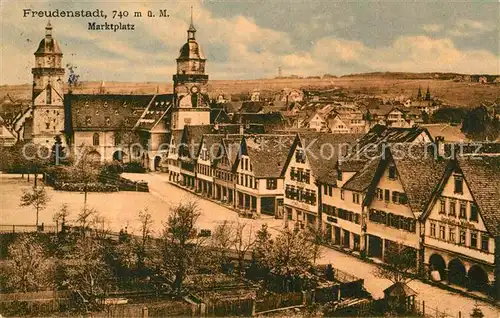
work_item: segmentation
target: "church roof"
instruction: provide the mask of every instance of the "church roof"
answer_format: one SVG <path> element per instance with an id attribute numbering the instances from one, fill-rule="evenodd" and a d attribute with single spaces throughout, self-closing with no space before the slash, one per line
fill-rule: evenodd
<path id="1" fill-rule="evenodd" d="M 80 131 L 100 129 L 101 131 L 106 130 L 111 131 L 123 128 L 132 129 L 143 114 L 148 105 L 152 102 L 154 95 L 113 95 L 109 94 L 103 95 L 79 94 L 66 94 L 64 99 L 65 103 L 66 111 L 69 116 L 69 123 L 72 127 L 66 127 L 67 131 Z"/>

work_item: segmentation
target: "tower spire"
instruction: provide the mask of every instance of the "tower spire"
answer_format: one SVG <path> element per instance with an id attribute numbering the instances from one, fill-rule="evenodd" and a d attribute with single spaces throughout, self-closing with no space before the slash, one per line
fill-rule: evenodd
<path id="1" fill-rule="evenodd" d="M 195 39 L 195 35 L 196 29 L 194 26 L 193 19 L 193 8 L 191 5 L 191 12 L 190 25 L 188 29 L 188 40 L 193 40 Z"/>
<path id="2" fill-rule="evenodd" d="M 50 22 L 50 20 L 48 20 L 48 22 L 45 28 L 46 30 L 46 34 L 45 32 L 46 37 L 51 37 L 52 35 L 52 26 Z"/>

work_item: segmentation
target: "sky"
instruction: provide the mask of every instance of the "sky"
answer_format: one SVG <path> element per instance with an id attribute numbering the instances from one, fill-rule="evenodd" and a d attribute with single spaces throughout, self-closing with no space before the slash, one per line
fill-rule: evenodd
<path id="1" fill-rule="evenodd" d="M 211 79 L 247 79 L 270 78 L 277 76 L 279 66 L 284 76 L 295 74 L 305 76 L 328 74 L 341 75 L 374 71 L 483 73 L 500 74 L 500 2 L 493 0 L 467 1 L 360 1 L 308 0 L 262 0 L 136 1 L 0 0 L 1 32 L 1 57 L 0 85 L 28 83 L 32 81 L 31 69 L 34 64 L 34 52 L 44 35 L 48 17 L 23 17 L 24 9 L 39 10 L 103 10 L 108 18 L 50 18 L 54 35 L 64 54 L 64 64 L 73 64 L 82 81 L 164 82 L 171 81 L 180 47 L 186 42 L 186 33 L 190 20 L 190 7 L 193 7 L 193 19 L 197 30 L 196 37 L 207 59 L 206 70 Z M 135 31 L 100 31 L 88 30 L 88 22 L 135 24 Z M 128 17 L 112 18 L 114 10 L 130 12 Z M 167 9 L 168 17 L 159 17 L 159 10 Z M 142 13 L 142 18 L 132 17 L 137 10 Z M 148 9 L 156 16 L 147 18 Z"/>

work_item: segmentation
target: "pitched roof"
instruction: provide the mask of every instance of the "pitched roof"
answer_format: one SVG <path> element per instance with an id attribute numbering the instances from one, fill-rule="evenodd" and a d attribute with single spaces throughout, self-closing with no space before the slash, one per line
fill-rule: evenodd
<path id="1" fill-rule="evenodd" d="M 154 95 L 118 95 L 66 94 L 64 99 L 67 115 L 69 120 L 67 129 L 72 130 L 95 130 L 97 127 L 100 130 L 114 130 L 122 128 L 133 128 L 147 107 L 153 99 Z"/>
<path id="2" fill-rule="evenodd" d="M 246 151 L 251 161 L 255 177 L 260 178 L 258 177 L 271 178 L 269 177 L 277 178 L 281 176 L 283 172 L 285 163 L 287 159 L 293 142 L 296 137 L 292 135 L 258 135 L 254 136 L 246 136 L 244 140 Z"/>
<path id="3" fill-rule="evenodd" d="M 145 110 L 142 114 L 140 118 L 136 123 L 135 128 L 143 130 L 150 130 L 157 126 L 158 124 L 164 117 L 173 104 L 174 98 L 174 94 L 164 94 L 160 95 L 155 95 L 153 99 Z"/>
<path id="4" fill-rule="evenodd" d="M 335 134 L 320 132 L 300 132 L 299 135 L 301 145 L 306 151 L 307 158 L 310 162 L 311 170 L 314 176 L 321 182 L 330 182 L 336 179 L 336 174 L 334 172 L 337 161 L 340 157 L 346 155 L 346 153 L 341 153 L 347 146 L 356 143 L 361 136 L 360 134 Z"/>
<path id="5" fill-rule="evenodd" d="M 379 157 L 374 159 L 363 165 L 363 167 L 351 178 L 341 187 L 344 189 L 360 192 L 366 191 L 372 182 L 374 178 L 381 159 Z"/>
<path id="6" fill-rule="evenodd" d="M 199 151 L 200 144 L 204 134 L 209 134 L 213 131 L 211 125 L 186 125 L 183 130 L 183 134 L 181 139 L 182 147 L 179 148 L 179 155 L 191 160 L 195 160 Z"/>
<path id="7" fill-rule="evenodd" d="M 241 112 L 252 113 L 256 113 L 260 112 L 263 108 L 265 104 L 263 101 L 244 101 L 240 109 Z"/>
<path id="8" fill-rule="evenodd" d="M 475 156 L 473 157 L 462 157 L 458 158 L 458 164 L 464 176 L 466 182 L 478 207 L 487 229 L 493 236 L 500 236 L 500 156 Z"/>
<path id="9" fill-rule="evenodd" d="M 434 146 L 430 148 L 431 144 L 421 144 L 399 143 L 392 145 L 388 148 L 390 152 L 389 158 L 392 159 L 396 167 L 397 173 L 407 196 L 409 206 L 414 214 L 420 214 L 424 212 L 433 195 L 438 188 L 443 178 L 449 163 L 448 161 L 433 155 Z"/>
<path id="10" fill-rule="evenodd" d="M 210 123 L 230 123 L 231 121 L 228 115 L 224 109 L 222 108 L 214 108 L 210 110 Z"/>
<path id="11" fill-rule="evenodd" d="M 204 134 L 200 143 L 202 145 L 204 144 L 207 150 L 207 152 L 209 160 L 213 160 L 213 159 L 217 158 L 218 155 L 222 146 L 222 140 L 224 137 L 224 135 L 218 134 Z M 199 157 L 199 154 L 201 150 L 201 147 L 199 147 L 199 151 L 197 153 L 197 157 Z"/>

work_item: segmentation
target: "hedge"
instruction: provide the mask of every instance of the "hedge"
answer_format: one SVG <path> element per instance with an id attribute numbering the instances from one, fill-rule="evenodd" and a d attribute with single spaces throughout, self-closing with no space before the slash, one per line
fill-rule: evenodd
<path id="1" fill-rule="evenodd" d="M 116 185 L 99 183 L 98 181 L 94 183 L 90 183 L 86 185 L 87 189 L 87 192 L 115 192 L 119 191 L 119 187 Z M 85 183 L 72 183 L 56 181 L 54 184 L 54 189 L 56 190 L 69 191 L 84 192 L 85 187 Z"/>

